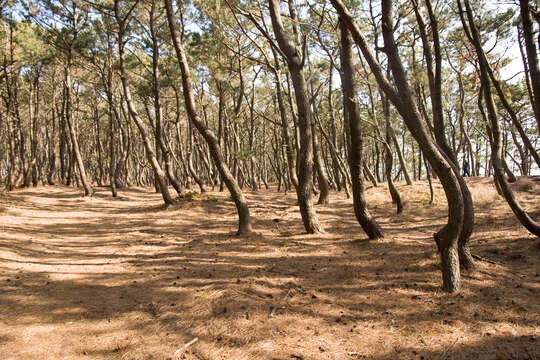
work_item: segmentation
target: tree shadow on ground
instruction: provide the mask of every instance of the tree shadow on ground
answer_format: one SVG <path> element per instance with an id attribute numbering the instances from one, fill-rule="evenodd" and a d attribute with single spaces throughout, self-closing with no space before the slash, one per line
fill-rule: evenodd
<path id="1" fill-rule="evenodd" d="M 445 215 L 441 207 L 420 221 L 414 211 L 393 221 L 391 204 L 381 204 L 375 211 L 389 236 L 380 242 L 368 242 L 355 221 L 349 201 L 340 199 L 318 211 L 328 233 L 319 235 L 304 235 L 293 197 L 268 192 L 248 193 L 257 233 L 243 237 L 231 236 L 237 222 L 233 204 L 226 201 L 226 195 L 216 193 L 217 202 L 196 201 L 156 212 L 136 210 L 159 207 L 160 195 L 142 191 L 124 192 L 129 201 L 117 202 L 101 195 L 87 203 L 72 195 L 73 189 L 24 190 L 10 195 L 15 216 L 7 212 L 0 248 L 0 354 L 30 359 L 26 345 L 46 359 L 54 355 L 64 358 L 172 358 L 175 351 L 194 338 L 200 339 L 182 355 L 187 359 L 206 358 L 289 359 L 294 354 L 306 359 L 434 359 L 445 355 L 447 359 L 494 358 L 525 359 L 527 354 L 539 355 L 538 337 L 539 319 L 538 252 L 521 246 L 531 238 L 523 235 L 514 241 L 504 232 L 483 235 L 473 249 L 498 264 L 480 263 L 476 272 L 463 276 L 464 291 L 451 296 L 440 292 L 440 271 L 430 234 Z M 42 340 L 58 341 L 65 350 L 38 349 Z M 37 339 L 36 346 L 29 345 L 22 334 Z M 32 215 L 17 212 L 26 208 L 34 209 Z M 51 211 L 61 215 L 55 219 L 47 219 Z M 57 213 L 67 207 L 72 214 Z M 489 253 L 496 247 L 501 254 Z"/>

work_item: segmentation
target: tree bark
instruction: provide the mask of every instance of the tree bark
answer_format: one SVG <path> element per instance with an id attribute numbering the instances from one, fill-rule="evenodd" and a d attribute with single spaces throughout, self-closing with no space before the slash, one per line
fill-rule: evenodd
<path id="1" fill-rule="evenodd" d="M 345 22 L 352 34 L 353 38 L 365 57 L 380 87 L 397 109 L 412 134 L 440 179 L 446 195 L 448 204 L 448 223 L 434 235 L 440 250 L 442 266 L 443 290 L 453 292 L 460 290 L 460 273 L 457 243 L 463 225 L 464 215 L 462 193 L 457 179 L 452 171 L 451 166 L 442 154 L 432 139 L 426 126 L 422 120 L 407 80 L 406 74 L 400 59 L 393 32 L 392 20 L 392 0 L 382 0 L 382 30 L 386 54 L 395 82 L 395 87 L 389 81 L 382 68 L 369 47 L 366 40 L 341 0 L 330 0 L 338 12 L 341 20 Z"/>
<path id="2" fill-rule="evenodd" d="M 360 115 L 356 98 L 355 81 L 355 70 L 353 66 L 352 39 L 350 32 L 344 23 L 340 21 L 341 45 L 340 49 L 341 57 L 341 74 L 344 106 L 347 117 L 344 121 L 348 122 L 349 133 L 347 135 L 350 140 L 349 163 L 351 177 L 353 196 L 353 204 L 356 217 L 359 223 L 370 239 L 378 239 L 384 236 L 380 226 L 370 213 L 368 209 L 364 194 L 363 164 L 363 147 L 361 123 Z"/>
<path id="3" fill-rule="evenodd" d="M 429 82 L 430 96 L 432 104 L 433 120 L 433 127 L 436 141 L 452 168 L 452 170 L 459 183 L 463 198 L 464 214 L 464 218 L 463 225 L 458 242 L 458 248 L 460 259 L 460 266 L 464 269 L 470 269 L 474 268 L 474 261 L 469 249 L 469 240 L 474 228 L 474 208 L 470 191 L 465 181 L 460 172 L 455 151 L 448 145 L 445 134 L 445 122 L 443 110 L 442 95 L 442 60 L 437 19 L 435 15 L 431 4 L 431 0 L 426 0 L 426 5 L 429 16 L 434 47 L 433 55 L 428 40 L 424 23 L 419 8 L 415 4 L 415 11 L 421 34 L 423 45 L 424 54 Z M 435 63 L 433 68 L 433 59 Z"/>
<path id="4" fill-rule="evenodd" d="M 84 196 L 92 196 L 94 192 L 87 178 L 84 164 L 80 150 L 78 140 L 73 121 L 72 111 L 71 90 L 72 83 L 71 78 L 72 55 L 72 51 L 70 48 L 68 55 L 65 71 L 65 77 L 66 115 L 66 119 L 73 150 L 82 184 L 84 189 Z"/>
<path id="5" fill-rule="evenodd" d="M 295 92 L 295 96 L 298 113 L 298 127 L 300 131 L 300 148 L 298 152 L 298 183 L 297 194 L 299 206 L 304 226 L 307 232 L 312 234 L 321 232 L 323 229 L 319 221 L 313 205 L 312 193 L 313 187 L 313 150 L 312 129 L 311 125 L 312 119 L 311 109 L 310 109 L 306 82 L 303 70 L 305 57 L 299 51 L 292 41 L 286 36 L 279 9 L 279 0 L 268 0 L 273 29 L 280 49 L 286 59 Z"/>
<path id="6" fill-rule="evenodd" d="M 532 19 L 531 17 L 530 0 L 519 0 L 520 8 L 520 12 L 523 31 L 523 35 L 527 56 L 528 70 L 530 77 L 533 97 L 531 98 L 537 125 L 537 130 L 540 135 L 540 69 L 539 67 L 537 50 L 534 39 L 534 29 Z"/>
<path id="7" fill-rule="evenodd" d="M 160 56 L 159 43 L 155 25 L 156 0 L 153 0 L 151 6 L 149 20 L 150 32 L 152 43 L 152 84 L 153 98 L 155 117 L 155 138 L 162 155 L 164 166 L 165 164 L 165 172 L 170 183 L 178 194 L 182 194 L 182 186 L 173 173 L 172 168 L 170 150 L 164 141 L 163 118 L 163 110 L 161 105 L 160 82 L 159 57 Z"/>
<path id="8" fill-rule="evenodd" d="M 239 218 L 239 222 L 237 234 L 241 235 L 252 232 L 251 222 L 248 204 L 236 180 L 233 176 L 225 162 L 218 140 L 214 133 L 200 120 L 195 107 L 195 103 L 189 68 L 186 55 L 183 46 L 174 15 L 171 0 L 164 0 L 171 35 L 179 64 L 181 69 L 182 81 L 185 104 L 188 116 L 191 121 L 208 144 L 212 158 L 235 203 Z"/>
<path id="9" fill-rule="evenodd" d="M 515 197 L 506 179 L 504 172 L 504 167 L 502 159 L 501 138 L 500 128 L 495 103 L 492 96 L 489 72 L 489 64 L 481 44 L 480 36 L 475 23 L 473 14 L 468 0 L 464 0 L 465 11 L 462 9 L 461 0 L 458 0 L 458 5 L 462 22 L 468 36 L 472 42 L 477 54 L 479 66 L 480 78 L 483 90 L 483 96 L 491 129 L 492 136 L 491 147 L 491 160 L 494 171 L 494 177 L 499 188 L 517 218 L 523 226 L 533 234 L 540 237 L 540 225 L 529 216 L 521 206 Z M 467 17 L 467 22 L 465 21 L 464 12 Z"/>
<path id="10" fill-rule="evenodd" d="M 174 202 L 169 192 L 165 177 L 166 176 L 161 167 L 152 148 L 146 128 L 136 109 L 132 99 L 126 70 L 124 57 L 126 44 L 125 39 L 126 24 L 127 18 L 122 18 L 120 11 L 120 0 L 114 0 L 114 9 L 115 15 L 118 25 L 118 53 L 121 76 L 121 80 L 129 115 L 135 122 L 141 135 L 146 152 L 147 158 L 151 165 L 154 173 L 157 178 L 164 203 L 167 205 L 173 204 Z"/>

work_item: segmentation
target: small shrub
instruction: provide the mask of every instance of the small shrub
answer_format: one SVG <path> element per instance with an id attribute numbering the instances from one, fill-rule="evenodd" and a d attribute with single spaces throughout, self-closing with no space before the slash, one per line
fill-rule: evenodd
<path id="1" fill-rule="evenodd" d="M 179 194 L 175 200 L 178 201 L 186 201 L 190 202 L 194 200 L 197 197 L 198 193 L 190 191 L 188 191 L 181 194 Z"/>
<path id="2" fill-rule="evenodd" d="M 534 184 L 530 181 L 524 181 L 521 185 L 519 190 L 525 192 L 529 192 L 533 190 L 534 186 Z"/>
<path id="3" fill-rule="evenodd" d="M 218 202 L 218 200 L 215 196 L 211 195 L 207 195 L 203 200 L 202 198 L 202 201 L 209 202 Z"/>

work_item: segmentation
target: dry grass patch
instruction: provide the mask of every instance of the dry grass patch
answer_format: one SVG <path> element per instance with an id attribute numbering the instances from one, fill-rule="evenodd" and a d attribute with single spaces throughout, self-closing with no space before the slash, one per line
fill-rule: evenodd
<path id="1" fill-rule="evenodd" d="M 377 242 L 368 241 L 355 220 L 350 199 L 332 192 L 331 205 L 316 207 L 327 232 L 321 235 L 304 235 L 294 194 L 276 194 L 275 189 L 248 194 L 256 233 L 246 237 L 235 237 L 236 212 L 226 193 L 210 192 L 164 209 L 159 193 L 138 188 L 120 192 L 120 199 L 112 199 L 103 188 L 92 199 L 82 199 L 78 190 L 61 187 L 46 187 L 18 190 L 0 198 L 7 211 L 0 214 L 3 226 L 0 242 L 0 359 L 13 359 L 403 359 L 532 359 L 540 357 L 540 270 L 538 241 L 519 225 L 502 199 L 498 198 L 489 179 L 469 179 L 476 207 L 476 230 L 471 242 L 473 252 L 493 263 L 479 262 L 476 271 L 463 275 L 463 291 L 452 295 L 441 293 L 439 263 L 431 235 L 446 221 L 445 200 L 440 185 L 436 183 L 437 205 L 425 204 L 430 191 L 426 181 L 399 187 L 408 203 L 403 214 L 396 216 L 385 185 L 367 190 L 368 205 L 383 227 L 387 238 Z M 536 180 L 520 178 L 514 186 L 524 204 L 538 220 L 539 193 Z"/>

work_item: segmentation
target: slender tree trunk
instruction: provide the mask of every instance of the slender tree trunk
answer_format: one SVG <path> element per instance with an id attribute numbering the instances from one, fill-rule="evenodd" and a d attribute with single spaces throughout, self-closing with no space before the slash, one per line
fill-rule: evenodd
<path id="1" fill-rule="evenodd" d="M 463 25 L 477 53 L 479 65 L 480 77 L 483 89 L 483 97 L 487 110 L 487 116 L 489 120 L 492 135 L 491 148 L 491 160 L 497 185 L 517 218 L 523 226 L 533 234 L 540 237 L 540 225 L 531 218 L 521 206 L 515 197 L 504 175 L 504 167 L 502 159 L 501 138 L 500 128 L 495 103 L 492 96 L 488 62 L 482 47 L 479 33 L 474 22 L 474 17 L 468 0 L 464 0 L 465 12 L 468 22 L 465 21 L 461 0 L 457 0 Z"/>
<path id="2" fill-rule="evenodd" d="M 207 143 L 213 160 L 235 203 L 239 217 L 238 234 L 246 234 L 252 232 L 250 215 L 247 201 L 242 192 L 225 161 L 222 151 L 219 145 L 218 140 L 214 133 L 200 120 L 195 107 L 195 103 L 189 68 L 186 56 L 176 22 L 174 18 L 174 13 L 171 0 L 164 0 L 171 35 L 181 71 L 183 90 L 186 108 L 189 119 L 195 126 Z"/>
<path id="3" fill-rule="evenodd" d="M 460 187 L 450 165 L 432 139 L 426 126 L 422 120 L 407 80 L 406 74 L 400 59 L 396 42 L 394 38 L 392 20 L 392 0 L 382 0 L 382 31 L 388 62 L 394 78 L 394 84 L 390 83 L 382 68 L 369 47 L 365 38 L 341 0 L 330 0 L 338 12 L 341 20 L 345 22 L 352 34 L 353 38 L 365 57 L 380 87 L 396 107 L 410 131 L 440 179 L 446 194 L 448 205 L 448 223 L 435 236 L 441 255 L 443 283 L 443 290 L 453 292 L 460 290 L 460 272 L 458 250 L 458 238 L 462 228 L 464 218 L 463 199 Z"/>
<path id="4" fill-rule="evenodd" d="M 313 113 L 311 124 L 312 136 L 313 142 L 314 164 L 314 169 L 317 173 L 317 178 L 320 192 L 319 197 L 317 204 L 321 205 L 325 205 L 329 204 L 329 184 L 327 175 L 322 158 L 322 153 L 317 134 L 315 122 L 313 118 L 317 116 L 317 114 Z M 312 106 L 315 108 L 315 104 L 313 102 Z"/>
<path id="5" fill-rule="evenodd" d="M 401 170 L 404 176 L 406 182 L 408 186 L 412 185 L 412 183 L 404 158 L 403 153 L 399 146 L 399 144 L 397 138 L 393 129 L 391 129 L 391 133 L 392 141 L 396 149 L 396 151 L 398 158 Z"/>
<path id="6" fill-rule="evenodd" d="M 466 183 L 459 170 L 455 148 L 450 148 L 447 142 L 445 134 L 445 125 L 442 101 L 442 60 L 439 37 L 438 26 L 438 22 L 433 10 L 430 0 L 426 0 L 426 5 L 429 16 L 434 46 L 434 54 L 432 54 L 430 45 L 428 41 L 424 22 L 417 6 L 415 6 L 416 15 L 420 30 L 423 43 L 425 61 L 426 61 L 433 115 L 433 127 L 436 141 L 446 159 L 450 163 L 453 172 L 459 183 L 462 194 L 463 201 L 464 217 L 463 225 L 458 242 L 458 248 L 460 260 L 460 266 L 464 269 L 470 269 L 474 268 L 474 261 L 469 249 L 469 240 L 474 228 L 474 209 L 471 194 Z M 434 57 L 435 63 L 433 68 L 433 59 Z"/>
<path id="7" fill-rule="evenodd" d="M 298 114 L 298 126 L 300 133 L 300 148 L 298 152 L 298 185 L 297 194 L 300 211 L 305 229 L 309 233 L 316 233 L 324 231 L 319 221 L 313 205 L 312 193 L 313 187 L 313 150 L 312 127 L 311 128 L 312 117 L 307 90 L 307 86 L 303 71 L 304 63 L 304 57 L 291 40 L 287 38 L 283 25 L 279 9 L 279 0 L 268 0 L 273 29 L 280 48 L 286 58 L 294 89 Z"/>
<path id="8" fill-rule="evenodd" d="M 172 168 L 170 151 L 168 147 L 164 142 L 163 117 L 163 112 L 161 104 L 160 82 L 159 58 L 160 54 L 159 43 L 155 21 L 156 11 L 156 0 L 153 0 L 151 6 L 150 14 L 149 18 L 150 32 L 152 43 L 152 85 L 155 119 L 155 136 L 158 147 L 161 152 L 163 160 L 165 166 L 165 170 L 168 180 L 178 194 L 182 194 L 182 186 L 173 173 Z"/>
<path id="9" fill-rule="evenodd" d="M 344 23 L 340 21 L 341 45 L 340 49 L 341 55 L 341 75 L 345 113 L 348 117 L 343 121 L 348 122 L 349 133 L 347 135 L 350 140 L 349 163 L 351 175 L 354 209 L 357 220 L 370 239 L 378 239 L 384 237 L 381 227 L 372 216 L 367 208 L 364 192 L 363 175 L 363 147 L 360 115 L 356 98 L 355 81 L 355 70 L 353 65 L 352 38 L 350 32 Z"/>
<path id="10" fill-rule="evenodd" d="M 200 189 L 201 193 L 207 192 L 206 191 L 203 181 L 197 173 L 193 166 L 193 131 L 190 123 L 189 128 L 189 147 L 187 155 L 187 164 L 190 174 L 193 179 L 198 185 Z"/>
<path id="11" fill-rule="evenodd" d="M 281 80 L 278 65 L 279 67 L 279 63 L 276 57 L 275 61 L 276 63 L 276 71 L 274 72 L 275 80 L 275 88 L 281 121 L 282 127 L 282 135 L 284 140 L 288 167 L 290 179 L 296 190 L 298 187 L 298 179 L 296 174 L 296 170 L 294 158 L 294 151 L 289 133 L 289 124 L 287 118 L 285 106 L 283 96 L 281 84 Z"/>
<path id="12" fill-rule="evenodd" d="M 94 192 L 87 178 L 85 167 L 80 150 L 72 113 L 71 89 L 72 85 L 71 76 L 72 56 L 71 49 L 68 54 L 67 62 L 65 70 L 65 85 L 66 107 L 66 119 L 72 144 L 72 147 L 76 161 L 77 166 L 79 171 L 79 175 L 84 189 L 84 196 L 92 196 Z"/>
<path id="13" fill-rule="evenodd" d="M 124 57 L 126 43 L 125 39 L 126 23 L 127 19 L 122 17 L 120 13 L 120 0 L 114 0 L 114 7 L 115 15 L 118 25 L 118 54 L 121 76 L 122 85 L 124 92 L 125 100 L 127 104 L 129 114 L 136 124 L 138 128 L 145 147 L 147 157 L 152 167 L 154 174 L 158 178 L 159 185 L 164 202 L 167 205 L 173 204 L 174 202 L 169 192 L 165 177 L 166 176 L 161 167 L 152 148 L 147 131 L 144 124 L 140 118 L 132 99 L 126 70 Z"/>
<path id="14" fill-rule="evenodd" d="M 393 167 L 393 155 L 391 146 L 392 142 L 392 134 L 393 130 L 391 126 L 390 119 L 390 105 L 388 100 L 386 96 L 381 92 L 381 96 L 383 104 L 385 121 L 385 170 L 386 178 L 390 194 L 391 194 L 392 201 L 396 206 L 396 210 L 397 214 L 403 213 L 403 203 L 400 194 L 393 181 L 392 171 Z"/>
<path id="15" fill-rule="evenodd" d="M 537 47 L 535 46 L 534 35 L 534 28 L 531 16 L 531 9 L 530 0 L 519 0 L 520 8 L 520 12 L 523 31 L 523 35 L 527 56 L 528 69 L 533 97 L 531 98 L 537 124 L 537 130 L 540 135 L 540 69 L 538 61 Z"/>

